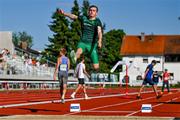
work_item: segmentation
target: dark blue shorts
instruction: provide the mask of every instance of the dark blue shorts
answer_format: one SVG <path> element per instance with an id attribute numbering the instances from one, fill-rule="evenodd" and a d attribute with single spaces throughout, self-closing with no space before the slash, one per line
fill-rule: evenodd
<path id="1" fill-rule="evenodd" d="M 160 80 L 153 80 L 154 84 L 157 85 L 159 81 Z"/>
<path id="2" fill-rule="evenodd" d="M 146 78 L 144 79 L 142 84 L 145 85 L 149 84 L 150 85 L 154 85 L 154 81 L 152 79 L 148 79 Z"/>

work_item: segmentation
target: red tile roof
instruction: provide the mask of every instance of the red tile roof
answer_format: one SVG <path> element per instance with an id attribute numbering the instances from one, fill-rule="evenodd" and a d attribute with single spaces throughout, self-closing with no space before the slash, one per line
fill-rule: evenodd
<path id="1" fill-rule="evenodd" d="M 180 54 L 180 35 L 146 35 L 144 36 L 144 41 L 142 41 L 143 39 L 141 39 L 141 34 L 140 36 L 136 35 L 126 35 L 123 39 L 121 47 L 121 55 L 156 55 L 173 54 Z"/>

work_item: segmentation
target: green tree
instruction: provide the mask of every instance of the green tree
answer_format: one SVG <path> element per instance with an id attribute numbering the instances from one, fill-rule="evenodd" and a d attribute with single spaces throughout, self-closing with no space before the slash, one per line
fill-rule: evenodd
<path id="1" fill-rule="evenodd" d="M 59 49 L 62 47 L 66 47 L 66 48 L 68 52 L 68 56 L 71 50 L 76 50 L 77 48 L 77 44 L 80 39 L 81 33 L 81 24 L 79 20 L 74 20 L 71 22 L 62 15 L 57 13 L 58 8 L 54 14 L 53 12 L 52 18 L 53 20 L 49 26 L 50 30 L 54 33 L 53 36 L 54 37 L 49 37 L 49 42 L 51 43 L 45 46 L 48 47 L 44 50 L 43 55 L 50 60 L 55 62 L 55 61 L 57 58 L 59 53 Z M 79 16 L 80 14 L 79 6 L 77 0 L 74 0 L 74 5 L 72 8 L 71 13 L 76 15 Z M 84 0 L 84 10 L 88 8 L 89 4 L 88 0 Z"/>
<path id="2" fill-rule="evenodd" d="M 13 33 L 12 39 L 14 44 L 17 46 L 20 45 L 21 42 L 27 42 L 28 47 L 31 48 L 33 45 L 33 37 L 32 36 L 27 34 L 27 32 L 23 31 L 24 32 Z"/>
<path id="3" fill-rule="evenodd" d="M 13 33 L 12 38 L 12 40 L 15 46 L 16 44 L 16 46 L 20 45 L 20 40 L 18 35 L 16 34 L 18 33 Z"/>
<path id="4" fill-rule="evenodd" d="M 81 24 L 79 20 L 80 19 L 77 19 L 72 21 L 70 27 L 71 25 L 71 30 L 72 36 L 71 40 L 72 38 L 71 44 L 71 48 L 74 50 L 76 50 L 77 44 L 80 39 L 81 33 Z M 79 6 L 77 0 L 74 0 L 74 6 L 72 8 L 71 13 L 76 15 L 79 16 L 80 15 Z"/>
<path id="5" fill-rule="evenodd" d="M 72 34 L 71 33 L 69 27 L 69 23 L 68 19 L 67 19 L 62 15 L 57 12 L 58 10 L 57 8 L 56 11 L 53 13 L 52 18 L 53 20 L 49 26 L 50 30 L 53 32 L 53 36 L 48 38 L 48 39 L 50 43 L 49 45 L 46 45 L 47 47 L 43 53 L 43 56 L 47 57 L 45 58 L 51 61 L 56 62 L 57 58 L 58 57 L 60 48 L 64 47 L 67 48 L 69 46 Z"/>
<path id="6" fill-rule="evenodd" d="M 88 0 L 84 0 L 83 3 L 82 11 L 83 15 L 88 16 L 88 9 L 90 5 L 90 4 Z"/>
<path id="7" fill-rule="evenodd" d="M 125 34 L 126 33 L 122 30 L 118 29 L 119 30 L 111 30 L 108 32 L 104 34 L 103 39 L 103 46 L 99 53 L 100 55 L 100 71 L 103 72 L 109 72 L 112 67 L 116 64 L 116 62 L 122 59 L 120 55 L 120 50 L 123 37 Z"/>

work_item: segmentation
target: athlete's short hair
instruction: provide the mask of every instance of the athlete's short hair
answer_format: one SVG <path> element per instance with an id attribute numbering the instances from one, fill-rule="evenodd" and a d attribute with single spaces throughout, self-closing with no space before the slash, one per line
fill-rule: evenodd
<path id="1" fill-rule="evenodd" d="M 94 9 L 95 7 L 98 13 L 98 7 L 95 5 L 91 5 L 90 7 L 89 5 L 89 10 L 94 7 Z"/>
<path id="2" fill-rule="evenodd" d="M 65 55 L 66 53 L 66 49 L 65 48 L 61 48 L 60 51 L 61 52 Z"/>
<path id="3" fill-rule="evenodd" d="M 156 64 L 156 60 L 152 60 L 152 62 L 150 62 Z"/>

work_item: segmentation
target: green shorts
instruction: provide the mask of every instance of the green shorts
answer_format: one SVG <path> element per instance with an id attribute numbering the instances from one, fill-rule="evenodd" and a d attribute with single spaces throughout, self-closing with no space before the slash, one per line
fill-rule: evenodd
<path id="1" fill-rule="evenodd" d="M 82 42 L 79 42 L 77 47 L 82 49 L 82 52 L 86 52 L 86 51 L 90 54 L 92 62 L 94 63 L 92 64 L 99 64 L 99 62 L 97 50 L 97 44 L 95 44 L 93 45 Z"/>

